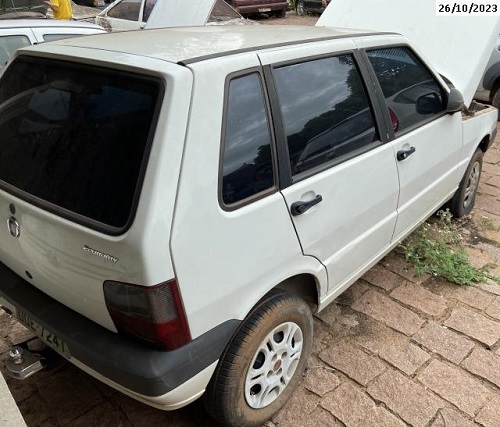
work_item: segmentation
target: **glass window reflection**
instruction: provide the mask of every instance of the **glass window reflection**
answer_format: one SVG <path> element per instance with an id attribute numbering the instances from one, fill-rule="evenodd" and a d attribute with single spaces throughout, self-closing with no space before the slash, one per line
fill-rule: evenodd
<path id="1" fill-rule="evenodd" d="M 375 126 L 373 116 L 364 87 L 352 55 L 343 55 L 337 57 L 325 58 L 277 68 L 274 73 L 288 145 L 292 174 L 296 175 L 331 161 L 336 160 L 372 144 L 379 139 Z"/>
<path id="2" fill-rule="evenodd" d="M 266 105 L 264 99 L 260 77 L 257 73 L 236 78 L 230 82 L 227 106 L 227 117 L 224 148 L 223 165 L 222 197 L 225 204 L 232 204 L 252 196 L 270 188 L 274 185 L 271 148 L 271 140 Z"/>
<path id="3" fill-rule="evenodd" d="M 400 47 L 393 47 L 366 52 L 369 58 L 382 89 L 386 102 L 393 129 L 397 134 L 411 127 L 427 121 L 444 110 L 445 106 L 442 89 L 422 63 L 408 49 Z"/>

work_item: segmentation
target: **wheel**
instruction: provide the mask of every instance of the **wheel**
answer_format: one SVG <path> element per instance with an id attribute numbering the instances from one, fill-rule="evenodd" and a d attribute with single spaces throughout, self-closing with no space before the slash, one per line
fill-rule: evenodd
<path id="1" fill-rule="evenodd" d="M 451 212 L 453 216 L 459 218 L 469 214 L 472 210 L 474 205 L 476 196 L 481 174 L 483 156 L 483 152 L 479 149 L 477 149 L 472 158 L 456 192 L 451 201 Z"/>
<path id="2" fill-rule="evenodd" d="M 313 331 L 313 319 L 308 306 L 300 297 L 280 291 L 270 294 L 262 300 L 257 305 L 242 323 L 223 354 L 206 391 L 204 400 L 207 411 L 223 426 L 237 427 L 261 425 L 275 414 L 287 401 L 300 381 L 311 351 Z"/>
<path id="3" fill-rule="evenodd" d="M 497 88 L 493 95 L 491 102 L 492 105 L 499 110 L 499 116 L 497 120 L 500 120 L 500 88 Z"/>
<path id="4" fill-rule="evenodd" d="M 302 0 L 297 0 L 296 7 L 296 11 L 298 15 L 303 16 L 306 14 L 305 8 L 304 5 L 304 1 Z"/>

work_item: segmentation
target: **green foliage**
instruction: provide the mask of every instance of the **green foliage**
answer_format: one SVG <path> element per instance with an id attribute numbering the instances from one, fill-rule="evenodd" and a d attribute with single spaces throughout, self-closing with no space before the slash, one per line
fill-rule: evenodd
<path id="1" fill-rule="evenodd" d="M 500 278 L 490 275 L 485 268 L 478 269 L 472 266 L 463 245 L 463 239 L 456 226 L 451 220 L 452 216 L 448 209 L 438 212 L 438 220 L 426 222 L 403 242 L 401 246 L 404 250 L 406 260 L 414 265 L 418 274 L 428 273 L 460 285 L 470 285 L 474 283 L 485 282 L 488 278 L 500 283 Z"/>

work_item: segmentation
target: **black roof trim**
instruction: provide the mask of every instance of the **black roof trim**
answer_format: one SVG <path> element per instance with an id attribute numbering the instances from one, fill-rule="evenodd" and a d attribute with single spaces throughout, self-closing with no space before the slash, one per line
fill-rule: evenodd
<path id="1" fill-rule="evenodd" d="M 230 56 L 231 55 L 249 52 L 261 49 L 274 48 L 309 43 L 325 41 L 346 38 L 354 38 L 370 36 L 387 35 L 399 35 L 398 33 L 392 32 L 366 32 L 368 33 L 348 34 L 308 39 L 296 40 L 287 42 L 258 45 L 246 48 L 226 51 L 208 55 L 192 58 L 185 60 L 178 61 L 176 64 L 186 66 L 190 64 L 204 61 L 220 57 Z"/>

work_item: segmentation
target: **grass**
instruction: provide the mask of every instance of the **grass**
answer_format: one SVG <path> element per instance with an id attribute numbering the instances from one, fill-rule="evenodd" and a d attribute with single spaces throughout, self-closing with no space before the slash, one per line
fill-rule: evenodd
<path id="1" fill-rule="evenodd" d="M 438 212 L 437 219 L 424 223 L 401 244 L 407 261 L 414 264 L 417 274 L 429 273 L 434 276 L 439 277 L 460 285 L 470 285 L 474 283 L 485 282 L 490 278 L 500 284 L 500 278 L 492 275 L 484 268 L 477 268 L 472 266 L 465 250 L 463 238 L 456 225 L 452 220 L 452 214 L 447 210 Z"/>

